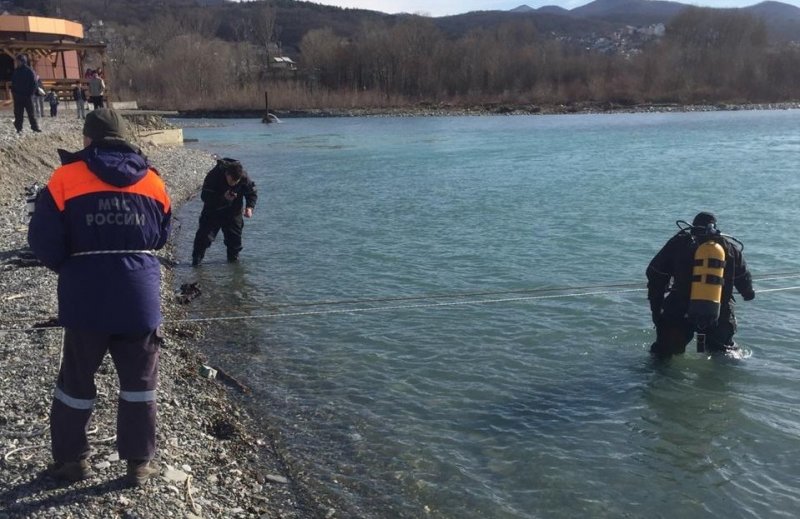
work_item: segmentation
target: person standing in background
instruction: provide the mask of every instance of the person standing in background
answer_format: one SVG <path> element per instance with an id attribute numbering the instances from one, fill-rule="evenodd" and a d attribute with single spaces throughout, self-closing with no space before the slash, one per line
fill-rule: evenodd
<path id="1" fill-rule="evenodd" d="M 50 117 L 57 117 L 58 106 L 60 102 L 58 95 L 54 89 L 50 89 L 52 90 L 45 96 L 45 100 L 48 102 L 50 109 Z"/>
<path id="2" fill-rule="evenodd" d="M 72 94 L 76 105 L 76 109 L 77 117 L 82 119 L 85 118 L 85 109 L 86 93 L 81 87 L 80 83 L 77 83 L 73 89 Z"/>
<path id="3" fill-rule="evenodd" d="M 104 95 L 106 88 L 106 86 L 103 80 L 95 70 L 88 84 L 89 94 L 89 100 L 93 105 L 93 109 L 104 108 Z"/>
<path id="4" fill-rule="evenodd" d="M 24 113 L 27 112 L 31 129 L 35 132 L 40 132 L 34 109 L 33 97 L 37 90 L 37 81 L 35 71 L 29 66 L 27 56 L 21 54 L 16 57 L 17 66 L 12 74 L 11 81 L 11 89 L 13 102 L 14 122 L 14 126 L 18 134 L 22 133 Z"/>
<path id="5" fill-rule="evenodd" d="M 37 80 L 36 82 L 37 88 L 34 94 L 33 98 L 36 114 L 38 118 L 44 118 L 44 98 L 46 95 L 43 84 L 42 80 L 37 76 Z"/>

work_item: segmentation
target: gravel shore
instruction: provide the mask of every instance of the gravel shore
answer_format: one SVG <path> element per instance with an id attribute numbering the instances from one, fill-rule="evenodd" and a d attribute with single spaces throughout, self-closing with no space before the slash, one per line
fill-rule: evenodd
<path id="1" fill-rule="evenodd" d="M 57 311 L 55 274 L 39 265 L 27 250 L 26 188 L 37 182 L 43 186 L 58 164 L 57 147 L 75 151 L 81 148 L 81 122 L 73 114 L 41 119 L 42 133 L 31 133 L 27 120 L 22 136 L 15 133 L 10 112 L 0 111 L 0 316 L 0 519 L 21 517 L 42 518 L 153 518 L 238 517 L 301 518 L 336 515 L 334 510 L 311 505 L 282 462 L 269 431 L 261 429 L 237 401 L 235 385 L 201 377 L 200 366 L 210 363 L 196 349 L 204 333 L 203 325 L 176 323 L 186 312 L 174 290 L 170 264 L 174 264 L 174 253 L 169 247 L 159 255 L 164 257 L 162 303 L 168 323 L 164 325 L 158 396 L 159 411 L 157 464 L 162 473 L 141 488 L 126 488 L 122 480 L 126 468 L 115 452 L 115 429 L 117 390 L 116 374 L 108 356 L 98 375 L 98 400 L 90 431 L 94 451 L 90 459 L 94 476 L 74 485 L 64 486 L 42 474 L 50 461 L 48 416 L 59 363 L 62 331 L 53 324 Z M 196 194 L 204 175 L 214 163 L 209 155 L 178 146 L 142 148 L 166 181 L 174 206 L 178 206 Z"/>

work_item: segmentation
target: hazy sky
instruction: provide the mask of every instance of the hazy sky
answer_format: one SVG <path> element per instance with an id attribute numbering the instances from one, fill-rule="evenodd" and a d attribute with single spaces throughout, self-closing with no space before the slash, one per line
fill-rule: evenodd
<path id="1" fill-rule="evenodd" d="M 478 10 L 508 10 L 523 4 L 536 8 L 546 5 L 558 5 L 567 9 L 571 9 L 588 3 L 592 0 L 537 0 L 531 1 L 517 0 L 391 0 L 310 0 L 316 3 L 344 7 L 368 9 L 392 14 L 401 12 L 416 13 L 432 16 L 444 16 Z M 698 5 L 708 7 L 743 7 L 757 4 L 762 0 L 675 0 L 682 3 Z M 798 5 L 800 0 L 784 1 L 784 3 Z"/>

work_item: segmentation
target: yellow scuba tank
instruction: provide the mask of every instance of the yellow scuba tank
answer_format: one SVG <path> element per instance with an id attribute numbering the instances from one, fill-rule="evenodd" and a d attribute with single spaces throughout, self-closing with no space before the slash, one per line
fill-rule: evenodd
<path id="1" fill-rule="evenodd" d="M 726 255 L 724 247 L 713 239 L 700 244 L 695 252 L 688 315 L 690 319 L 699 325 L 709 325 L 714 323 L 719 319 L 724 281 L 724 271 Z"/>

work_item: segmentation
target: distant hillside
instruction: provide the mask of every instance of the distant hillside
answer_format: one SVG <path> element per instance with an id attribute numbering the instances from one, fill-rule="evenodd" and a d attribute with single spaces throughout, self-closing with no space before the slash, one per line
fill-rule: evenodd
<path id="1" fill-rule="evenodd" d="M 800 99 L 800 56 L 795 45 L 769 45 L 763 32 L 766 27 L 774 41 L 800 41 L 800 8 L 771 0 L 742 9 L 703 9 L 668 0 L 597 0 L 569 11 L 552 5 L 536 9 L 522 3 L 510 11 L 490 10 L 435 18 L 328 6 L 298 0 L 0 0 L 0 6 L 14 12 L 75 19 L 85 24 L 92 39 L 108 43 L 109 68 L 120 99 L 135 99 L 150 108 L 230 111 L 264 106 L 264 88 L 269 88 L 270 107 L 289 109 L 372 108 L 415 106 L 420 103 L 432 106 L 492 106 L 505 113 L 509 106 L 524 106 L 535 113 L 542 106 L 564 106 L 569 111 L 583 106 L 632 106 L 643 103 L 769 103 Z M 298 63 L 297 69 L 273 58 L 281 50 Z"/>
<path id="2" fill-rule="evenodd" d="M 510 20 L 525 17 L 532 20 L 540 31 L 548 33 L 552 32 L 577 39 L 593 34 L 608 33 L 625 26 L 646 26 L 662 23 L 666 25 L 675 16 L 691 5 L 678 2 L 659 0 L 596 0 L 571 10 L 552 5 L 534 9 L 524 4 L 508 11 L 478 11 L 435 19 L 436 25 L 454 37 L 481 27 L 490 28 Z M 800 8 L 776 1 L 767 1 L 741 9 L 763 19 L 772 39 L 776 41 L 800 41 Z"/>
<path id="3" fill-rule="evenodd" d="M 593 0 L 595 1 L 562 13 L 581 18 L 600 20 L 616 25 L 644 26 L 659 23 L 667 24 L 673 17 L 690 5 L 677 2 L 657 0 Z M 763 19 L 772 39 L 779 41 L 800 41 L 800 8 L 789 4 L 773 1 L 767 1 L 741 9 Z M 560 8 L 544 7 L 536 11 L 541 12 L 547 9 L 549 13 L 557 14 Z"/>
<path id="4" fill-rule="evenodd" d="M 675 2 L 656 0 L 596 0 L 588 4 L 571 10 L 572 15 L 580 17 L 600 19 L 613 23 L 622 23 L 636 26 L 667 22 L 687 7 L 687 5 Z"/>
<path id="5" fill-rule="evenodd" d="M 518 19 L 531 20 L 542 34 L 553 34 L 577 40 L 593 35 L 609 34 L 625 26 L 646 26 L 659 23 L 665 24 L 690 5 L 677 2 L 660 0 L 595 0 L 587 4 L 570 10 L 552 5 L 534 9 L 524 3 L 508 11 L 478 11 L 432 19 L 433 23 L 451 37 L 456 38 L 476 29 L 488 29 Z M 38 14 L 49 16 L 65 16 L 88 24 L 99 20 L 126 25 L 148 27 L 168 17 L 180 18 L 190 13 L 210 21 L 203 24 L 215 32 L 207 36 L 230 40 L 235 39 L 243 19 L 247 19 L 253 8 L 263 6 L 265 2 L 237 2 L 226 0 L 10 0 L 4 0 L 2 4 L 11 6 L 11 12 Z M 362 9 L 348 9 L 295 0 L 271 0 L 270 4 L 275 8 L 277 37 L 289 53 L 297 52 L 302 38 L 309 30 L 329 27 L 340 37 L 349 38 L 358 33 L 364 22 L 382 21 L 391 25 L 411 15 L 394 15 Z M 800 8 L 776 1 L 767 1 L 742 9 L 763 19 L 772 39 L 778 41 L 800 41 Z"/>
<path id="6" fill-rule="evenodd" d="M 330 27 L 338 34 L 347 37 L 354 35 L 361 27 L 364 22 L 386 21 L 390 23 L 396 20 L 396 16 L 374 11 L 351 9 L 323 6 L 309 2 L 295 2 L 290 0 L 277 3 L 276 14 L 276 25 L 279 32 L 278 37 L 281 41 L 285 49 L 297 51 L 303 37 L 309 30 Z"/>
<path id="7" fill-rule="evenodd" d="M 774 1 L 767 1 L 742 9 L 763 19 L 773 39 L 792 41 L 800 41 L 800 8 L 792 5 Z"/>
<path id="8" fill-rule="evenodd" d="M 434 23 L 444 32 L 453 38 L 477 29 L 490 29 L 509 22 L 522 19 L 531 20 L 540 34 L 555 34 L 578 38 L 595 33 L 609 33 L 614 31 L 617 25 L 605 21 L 537 11 L 521 13 L 504 11 L 477 11 L 469 13 L 445 17 L 435 18 Z"/>
<path id="9" fill-rule="evenodd" d="M 562 7 L 553 5 L 549 5 L 547 6 L 543 6 L 535 10 L 540 13 L 544 13 L 566 15 L 570 15 L 570 11 Z"/>

